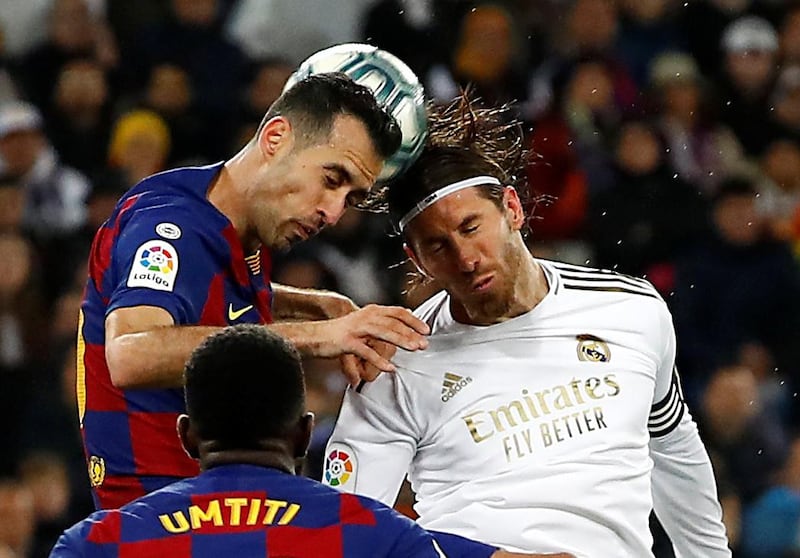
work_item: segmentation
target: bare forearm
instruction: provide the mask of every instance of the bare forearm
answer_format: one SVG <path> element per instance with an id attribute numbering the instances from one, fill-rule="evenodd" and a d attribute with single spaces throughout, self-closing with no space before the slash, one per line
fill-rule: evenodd
<path id="1" fill-rule="evenodd" d="M 330 291 L 297 288 L 279 284 L 273 282 L 272 286 L 273 294 L 273 314 L 276 320 L 319 320 L 339 317 L 358 308 L 346 296 Z"/>
<path id="2" fill-rule="evenodd" d="M 112 381 L 116 387 L 127 389 L 170 388 L 182 386 L 182 375 L 185 364 L 194 349 L 208 337 L 223 328 L 202 326 L 165 326 L 146 331 L 122 335 L 109 342 L 106 346 L 106 357 Z"/>

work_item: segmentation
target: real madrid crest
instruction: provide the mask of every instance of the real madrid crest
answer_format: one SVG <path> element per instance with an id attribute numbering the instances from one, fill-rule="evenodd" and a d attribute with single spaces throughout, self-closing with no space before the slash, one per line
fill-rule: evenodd
<path id="1" fill-rule="evenodd" d="M 104 481 L 106 469 L 104 460 L 102 457 L 94 456 L 90 456 L 88 467 L 88 471 L 90 480 L 91 487 L 96 487 L 102 485 Z"/>
<path id="2" fill-rule="evenodd" d="M 606 362 L 610 361 L 611 355 L 610 350 L 607 343 L 598 337 L 588 334 L 581 334 L 576 336 L 578 341 L 577 348 L 577 356 L 580 361 L 593 362 Z"/>

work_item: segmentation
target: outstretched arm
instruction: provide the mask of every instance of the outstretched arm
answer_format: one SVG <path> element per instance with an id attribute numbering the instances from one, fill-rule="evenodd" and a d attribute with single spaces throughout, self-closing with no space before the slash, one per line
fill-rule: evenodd
<path id="1" fill-rule="evenodd" d="M 180 387 L 182 380 L 182 370 L 192 351 L 207 337 L 220 330 L 220 327 L 195 326 L 176 326 L 172 315 L 163 308 L 152 306 L 138 306 L 113 310 L 106 319 L 105 352 L 111 378 L 115 386 L 125 389 L 140 389 L 160 387 Z M 383 371 L 394 371 L 394 365 L 371 346 L 374 340 L 381 340 L 408 350 L 417 350 L 428 345 L 424 337 L 429 327 L 404 308 L 371 305 L 336 319 L 307 322 L 283 322 L 266 326 L 291 341 L 304 356 L 329 358 L 350 354 Z"/>

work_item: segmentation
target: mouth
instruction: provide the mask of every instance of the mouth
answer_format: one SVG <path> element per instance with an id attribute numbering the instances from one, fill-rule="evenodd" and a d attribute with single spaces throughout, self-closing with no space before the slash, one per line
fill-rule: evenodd
<path id="1" fill-rule="evenodd" d="M 494 281 L 494 275 L 487 275 L 475 281 L 471 284 L 471 291 L 478 293 L 484 292 L 490 288 Z"/>
<path id="2" fill-rule="evenodd" d="M 306 225 L 300 222 L 296 222 L 298 235 L 302 240 L 307 240 L 319 233 L 319 229 L 315 227 Z"/>

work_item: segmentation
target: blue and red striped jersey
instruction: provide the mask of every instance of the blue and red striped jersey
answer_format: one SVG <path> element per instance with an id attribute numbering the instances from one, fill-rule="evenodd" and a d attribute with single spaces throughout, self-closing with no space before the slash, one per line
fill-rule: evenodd
<path id="1" fill-rule="evenodd" d="M 89 259 L 89 273 L 79 320 L 77 393 L 80 424 L 96 507 L 115 508 L 177 479 L 197 475 L 198 465 L 184 453 L 176 434 L 176 418 L 185 408 L 181 389 L 121 390 L 112 385 L 105 357 L 105 318 L 114 309 L 144 305 L 160 307 L 169 312 L 177 325 L 224 326 L 235 323 L 266 323 L 271 322 L 270 257 L 266 248 L 247 257 L 230 221 L 207 200 L 209 185 L 222 168 L 222 163 L 205 167 L 175 169 L 144 179 L 122 197 L 111 216 L 95 235 Z"/>
<path id="2" fill-rule="evenodd" d="M 168 556 L 172 558 L 217 558 L 221 556 L 291 558 L 443 558 L 431 535 L 414 522 L 380 503 L 364 497 L 343 493 L 312 480 L 253 465 L 227 465 L 210 469 L 197 477 L 180 481 L 145 496 L 117 510 L 98 511 L 64 533 L 51 553 L 51 558 L 129 558 L 147 556 Z M 489 556 L 494 549 L 484 545 L 481 556 Z"/>

